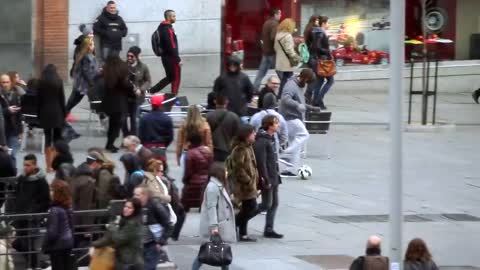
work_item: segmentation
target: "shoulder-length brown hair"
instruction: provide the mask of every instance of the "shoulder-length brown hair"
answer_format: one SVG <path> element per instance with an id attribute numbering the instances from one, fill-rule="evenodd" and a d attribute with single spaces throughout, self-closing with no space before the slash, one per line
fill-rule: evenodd
<path id="1" fill-rule="evenodd" d="M 93 38 L 87 37 L 85 37 L 82 42 L 80 46 L 80 50 L 79 51 L 75 57 L 75 64 L 81 63 L 80 62 L 88 53 L 92 53 L 94 52 L 90 52 L 90 45 L 95 42 L 94 41 Z"/>
<path id="2" fill-rule="evenodd" d="M 217 179 L 225 186 L 229 185 L 225 174 L 226 170 L 226 168 L 222 162 L 214 162 L 210 165 L 209 172 L 209 177 L 213 177 Z"/>
<path id="3" fill-rule="evenodd" d="M 199 109 L 196 105 L 191 105 L 188 109 L 187 116 L 184 124 L 185 132 L 185 138 L 188 138 L 191 132 L 196 132 L 200 134 L 203 134 L 203 130 L 205 126 L 206 121 L 201 114 L 200 110 Z"/>
<path id="4" fill-rule="evenodd" d="M 421 239 L 420 238 L 416 238 L 412 240 L 409 242 L 405 256 L 405 261 L 413 262 L 418 261 L 422 262 L 426 262 L 431 261 L 432 257 L 425 242 Z"/>
<path id="5" fill-rule="evenodd" d="M 309 20 L 308 24 L 307 24 L 303 33 L 304 38 L 306 41 L 309 37 L 312 30 L 315 26 L 315 21 L 317 21 L 319 16 L 317 15 L 312 15 Z"/>
<path id="6" fill-rule="evenodd" d="M 64 208 L 71 208 L 72 206 L 72 194 L 69 186 L 65 181 L 56 179 L 52 183 L 50 187 L 50 188 L 52 192 L 52 204 L 55 205 L 60 206 Z"/>

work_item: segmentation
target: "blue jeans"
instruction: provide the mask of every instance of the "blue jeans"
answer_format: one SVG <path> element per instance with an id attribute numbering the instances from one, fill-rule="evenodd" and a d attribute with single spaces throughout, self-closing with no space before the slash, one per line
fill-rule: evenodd
<path id="1" fill-rule="evenodd" d="M 315 86 L 313 94 L 313 105 L 316 106 L 324 107 L 324 103 L 323 101 L 324 97 L 330 89 L 334 83 L 334 78 L 335 77 L 332 76 L 328 77 L 318 77 L 315 83 L 318 86 Z"/>
<path id="2" fill-rule="evenodd" d="M 11 136 L 7 138 L 7 143 L 8 147 L 12 149 L 11 156 L 12 161 L 15 167 L 16 167 L 16 155 L 20 147 L 20 141 L 18 137 L 19 136 Z"/>
<path id="3" fill-rule="evenodd" d="M 277 72 L 279 75 L 281 81 L 279 91 L 279 93 L 278 96 L 280 100 L 282 96 L 283 88 L 287 82 L 290 77 L 293 76 L 293 72 L 287 72 L 277 71 Z"/>
<path id="4" fill-rule="evenodd" d="M 200 269 L 202 264 L 198 259 L 198 257 L 196 257 L 194 261 L 192 266 L 192 270 L 198 270 Z M 222 266 L 221 269 L 224 270 L 228 270 L 229 268 L 229 266 Z"/>
<path id="5" fill-rule="evenodd" d="M 144 270 L 156 270 L 156 267 L 160 259 L 160 253 L 157 249 L 155 241 L 144 245 Z"/>
<path id="6" fill-rule="evenodd" d="M 260 86 L 263 79 L 267 73 L 269 69 L 273 68 L 275 65 L 275 55 L 268 56 L 264 55 L 263 54 L 261 61 L 255 80 L 253 85 L 256 90 L 258 90 Z"/>

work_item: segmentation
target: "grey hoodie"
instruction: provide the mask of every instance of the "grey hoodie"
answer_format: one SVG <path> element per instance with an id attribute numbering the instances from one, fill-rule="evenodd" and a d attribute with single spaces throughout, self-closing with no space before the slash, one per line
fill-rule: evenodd
<path id="1" fill-rule="evenodd" d="M 298 119 L 303 120 L 305 111 L 308 109 L 313 109 L 314 107 L 305 103 L 305 99 L 303 93 L 302 88 L 300 88 L 299 83 L 297 76 L 292 76 L 285 85 L 282 92 L 279 109 L 279 113 L 284 117 L 286 121 Z"/>

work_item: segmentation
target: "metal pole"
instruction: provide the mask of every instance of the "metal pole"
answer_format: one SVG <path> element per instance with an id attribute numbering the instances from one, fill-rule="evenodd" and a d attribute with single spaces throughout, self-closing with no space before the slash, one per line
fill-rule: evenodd
<path id="1" fill-rule="evenodd" d="M 403 75 L 405 48 L 404 42 L 405 30 L 405 0 L 395 0 L 390 2 L 391 24 L 392 22 L 390 41 L 391 62 L 390 67 L 390 98 L 389 102 L 390 114 L 390 130 L 392 142 L 391 155 L 391 172 L 390 195 L 390 215 L 389 217 L 390 229 L 389 233 L 390 241 L 389 253 L 392 270 L 402 270 L 402 225 L 403 221 L 402 206 L 402 135 L 403 129 L 402 120 L 402 112 L 404 87 L 404 80 Z"/>
<path id="2" fill-rule="evenodd" d="M 225 57 L 225 33 L 226 29 L 225 24 L 226 24 L 225 15 L 225 10 L 226 0 L 221 0 L 221 16 L 220 20 L 221 24 L 220 43 L 220 73 L 218 74 L 222 74 L 224 70 L 224 65 L 225 65 L 224 61 Z"/>
<path id="3" fill-rule="evenodd" d="M 422 82 L 422 88 L 423 92 L 422 97 L 422 112 L 421 121 L 422 125 L 426 125 L 427 123 L 428 98 L 428 85 L 427 64 L 428 52 L 427 41 L 426 16 L 426 0 L 421 0 L 422 4 L 422 22 L 421 22 L 423 34 L 423 59 Z"/>

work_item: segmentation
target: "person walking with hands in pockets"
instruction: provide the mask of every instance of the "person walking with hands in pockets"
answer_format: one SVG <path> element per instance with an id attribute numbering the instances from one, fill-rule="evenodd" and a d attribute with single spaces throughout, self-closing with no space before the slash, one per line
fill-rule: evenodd
<path id="1" fill-rule="evenodd" d="M 210 166 L 209 173 L 210 179 L 205 189 L 204 197 L 201 209 L 200 230 L 201 237 L 205 239 L 209 239 L 211 235 L 219 235 L 223 241 L 232 243 L 237 241 L 235 222 L 235 215 L 232 203 L 229 196 L 227 178 L 228 173 L 222 162 L 215 162 Z M 192 266 L 192 270 L 199 270 L 202 264 L 197 257 L 195 259 Z M 229 266 L 222 266 L 221 270 L 228 270 Z"/>

